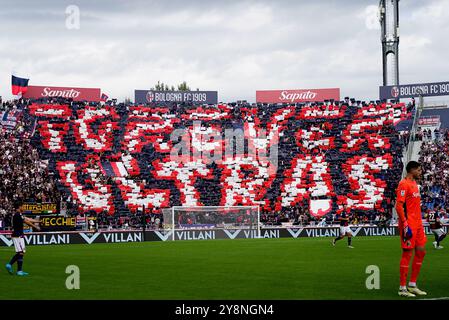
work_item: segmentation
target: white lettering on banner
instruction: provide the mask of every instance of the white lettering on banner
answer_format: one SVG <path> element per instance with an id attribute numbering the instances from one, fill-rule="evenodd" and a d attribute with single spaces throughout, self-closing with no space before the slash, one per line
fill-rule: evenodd
<path id="1" fill-rule="evenodd" d="M 277 238 L 281 237 L 279 235 L 279 230 L 266 230 L 261 234 L 261 238 Z"/>
<path id="2" fill-rule="evenodd" d="M 244 230 L 245 239 L 246 238 L 256 238 L 258 237 L 258 233 L 257 230 Z"/>
<path id="3" fill-rule="evenodd" d="M 216 239 L 215 232 L 216 231 L 197 231 L 199 232 L 193 231 L 179 231 L 181 232 L 176 232 L 177 240 L 205 240 Z"/>
<path id="4" fill-rule="evenodd" d="M 441 84 L 439 87 L 439 93 L 442 94 L 448 94 L 449 92 L 449 83 L 445 84 Z"/>
<path id="5" fill-rule="evenodd" d="M 77 91 L 73 89 L 68 90 L 52 90 L 51 88 L 47 87 L 45 88 L 44 88 L 42 93 L 41 96 L 44 97 L 55 97 L 72 98 L 76 98 L 82 93 L 79 91 Z"/>
<path id="6" fill-rule="evenodd" d="M 182 93 L 155 93 L 154 96 L 154 101 L 157 102 L 165 102 L 163 101 L 170 102 L 182 102 Z"/>
<path id="7" fill-rule="evenodd" d="M 338 229 L 306 229 L 306 233 L 308 237 L 337 237 Z"/>
<path id="8" fill-rule="evenodd" d="M 113 243 L 135 242 L 142 242 L 142 234 L 140 233 L 128 233 L 126 238 L 124 233 L 111 233 L 109 234 L 103 234 L 106 243 L 112 242 Z"/>
<path id="9" fill-rule="evenodd" d="M 436 94 L 440 93 L 438 91 L 438 86 L 436 85 L 430 85 L 430 93 L 432 94 Z"/>
<path id="10" fill-rule="evenodd" d="M 183 97 L 183 101 L 203 102 L 205 102 L 207 101 L 207 97 L 206 93 L 184 93 Z"/>
<path id="11" fill-rule="evenodd" d="M 400 87 L 400 95 L 402 96 L 415 95 L 419 95 L 420 92 L 418 91 L 422 91 L 422 94 L 425 95 L 429 94 L 429 86 L 425 85 L 421 85 L 419 86 L 412 86 Z"/>
<path id="12" fill-rule="evenodd" d="M 44 234 L 42 235 L 33 235 L 25 236 L 25 240 L 26 244 L 31 245 L 42 245 L 61 244 L 69 244 L 70 242 L 70 238 L 69 234 L 50 235 Z"/>
<path id="13" fill-rule="evenodd" d="M 281 92 L 281 96 L 279 100 L 283 101 L 287 100 L 293 102 L 297 100 L 308 100 L 312 101 L 317 95 L 317 93 L 309 90 L 307 91 L 291 93 L 287 91 L 283 91 Z"/>
<path id="14" fill-rule="evenodd" d="M 364 234 L 367 236 L 394 236 L 395 234 L 395 228 L 393 227 L 389 227 L 391 228 L 364 228 Z"/>

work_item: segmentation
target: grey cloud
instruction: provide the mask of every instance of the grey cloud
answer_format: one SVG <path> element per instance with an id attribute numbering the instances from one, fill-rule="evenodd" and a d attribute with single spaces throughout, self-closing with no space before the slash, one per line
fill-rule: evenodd
<path id="1" fill-rule="evenodd" d="M 228 101 L 239 99 L 254 100 L 256 89 L 342 87 L 342 94 L 362 99 L 374 99 L 378 93 L 378 85 L 382 82 L 381 63 L 380 31 L 367 29 L 363 15 L 366 6 L 379 4 L 377 0 L 327 1 L 135 1 L 64 1 L 18 1 L 4 3 L 0 16 L 0 31 L 0 40 L 4 44 L 0 49 L 0 80 L 7 83 L 12 67 L 27 70 L 33 84 L 47 84 L 99 86 L 111 95 L 120 98 L 132 96 L 134 88 L 149 87 L 159 80 L 174 84 L 186 80 L 192 87 L 219 91 L 221 100 Z M 449 67 L 444 63 L 448 45 L 446 39 L 448 14 L 444 12 L 438 14 L 428 8 L 435 6 L 449 9 L 448 0 L 417 1 L 401 1 L 401 80 L 407 82 L 442 80 L 449 71 Z M 65 27 L 65 7 L 72 4 L 79 5 L 81 12 L 81 29 L 69 31 Z M 424 44 L 429 42 L 430 50 Z"/>

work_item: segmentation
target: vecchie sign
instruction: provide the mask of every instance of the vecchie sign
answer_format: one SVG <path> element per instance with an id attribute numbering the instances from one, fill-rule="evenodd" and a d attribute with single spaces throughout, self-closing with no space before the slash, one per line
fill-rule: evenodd
<path id="1" fill-rule="evenodd" d="M 290 90 L 278 90 L 256 91 L 256 103 L 290 103 L 313 102 L 323 102 L 326 100 L 330 100 L 332 99 L 336 101 L 340 100 L 340 88 L 330 88 L 328 89 L 312 89 Z"/>
<path id="2" fill-rule="evenodd" d="M 218 91 L 163 91 L 141 90 L 135 90 L 135 103 L 141 104 L 152 103 L 171 103 L 169 102 L 177 103 L 190 102 L 196 104 L 218 104 Z"/>
<path id="3" fill-rule="evenodd" d="M 380 100 L 408 98 L 417 97 L 421 95 L 424 97 L 437 96 L 442 96 L 449 95 L 449 82 L 440 82 L 438 83 L 409 84 L 405 85 L 393 86 L 383 86 L 379 87 L 380 95 Z"/>
<path id="4" fill-rule="evenodd" d="M 22 96 L 25 98 L 37 99 L 42 98 L 47 98 L 60 97 L 69 99 L 73 99 L 73 101 L 78 101 L 99 102 L 101 94 L 101 89 L 97 88 L 85 88 L 63 87 L 37 86 L 29 86 L 27 92 Z"/>
<path id="5" fill-rule="evenodd" d="M 52 217 L 43 217 L 40 219 L 41 223 L 40 222 L 41 231 L 74 231 L 76 228 L 76 219 L 77 218 L 73 217 L 72 217 L 50 216 Z"/>

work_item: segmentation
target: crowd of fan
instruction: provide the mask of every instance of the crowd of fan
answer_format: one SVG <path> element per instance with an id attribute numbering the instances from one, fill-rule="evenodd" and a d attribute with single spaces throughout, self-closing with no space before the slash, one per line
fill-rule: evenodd
<path id="1" fill-rule="evenodd" d="M 431 128 L 423 129 L 419 127 L 415 134 L 414 139 L 414 141 L 424 141 L 439 140 L 439 139 L 444 137 L 444 131 L 442 132 L 437 128 L 432 129 L 434 130 L 429 129 Z"/>
<path id="2" fill-rule="evenodd" d="M 14 203 L 35 202 L 39 203 L 52 202 L 60 202 L 60 196 L 52 173 L 48 168 L 48 162 L 41 160 L 38 151 L 30 144 L 30 140 L 23 136 L 24 129 L 32 125 L 32 120 L 25 117 L 21 117 L 17 119 L 16 126 L 10 130 L 0 126 L 0 218 L 3 228 L 8 227 L 10 223 L 10 215 L 14 210 Z M 0 102 L 0 112 L 8 110 L 13 111 L 17 110 L 19 104 L 16 102 Z"/>
<path id="3" fill-rule="evenodd" d="M 163 228 L 162 219 L 160 214 L 149 213 L 145 214 L 145 220 L 142 213 L 143 212 L 139 211 L 136 214 L 124 216 L 112 216 L 103 212 L 98 214 L 93 212 L 92 213 L 80 214 L 77 215 L 78 218 L 89 217 L 96 217 L 94 229 L 101 230 L 141 230 L 143 227 L 147 230 L 153 230 Z M 87 224 L 83 229 L 91 229 Z"/>
<path id="4" fill-rule="evenodd" d="M 0 173 L 0 215 L 12 212 L 12 203 L 18 199 L 27 201 L 46 202 L 58 201 L 62 199 L 67 203 L 68 214 L 76 214 L 76 204 L 70 195 L 59 188 L 59 191 L 46 162 L 39 159 L 39 152 L 31 146 L 29 140 L 22 137 L 23 131 L 31 126 L 30 119 L 22 119 L 14 130 L 9 133 L 3 132 L 0 142 L 0 159 L 2 165 Z M 321 219 L 317 219 L 308 212 L 307 204 L 302 204 L 294 207 L 285 207 L 279 212 L 262 212 L 261 219 L 266 224 L 278 225 L 284 222 L 291 222 L 298 225 L 313 225 L 334 224 L 338 219 L 334 212 Z M 105 212 L 97 215 L 99 227 L 108 228 L 129 228 L 142 225 L 142 218 L 139 213 L 129 216 L 123 216 L 120 212 L 112 217 Z M 389 211 L 383 214 L 361 211 L 353 211 L 350 218 L 353 224 L 371 224 L 384 223 L 392 213 Z M 146 225 L 150 228 L 160 226 L 162 218 L 160 214 L 150 213 L 146 219 Z M 20 105 L 16 102 L 0 103 L 0 109 L 14 108 L 18 105 L 26 106 L 30 101 L 21 101 Z M 402 132 L 399 139 L 402 146 L 407 145 L 409 138 L 408 130 Z M 122 104 L 115 106 L 119 115 L 129 111 L 129 106 Z M 393 190 L 391 185 L 399 178 L 400 170 L 388 179 L 389 189 Z M 184 114 L 184 106 L 168 106 L 174 113 Z M 384 135 L 392 135 L 398 133 L 390 126 L 383 129 Z M 231 104 L 236 119 L 240 118 L 238 106 Z M 297 148 L 294 137 L 288 141 L 288 135 L 283 142 L 291 143 L 293 147 Z M 72 103 L 71 104 L 75 109 L 84 107 L 84 103 Z M 110 177 L 102 177 L 104 184 L 109 184 Z M 52 102 L 67 103 L 59 98 Z M 261 117 L 269 117 L 269 114 L 263 111 Z M 361 106 L 360 102 L 352 102 L 354 106 Z M 242 124 L 232 120 L 232 126 Z M 289 166 L 290 162 L 285 161 L 282 165 Z M 389 204 L 388 211 L 393 207 Z M 386 194 L 387 198 L 393 195 Z"/>
<path id="5" fill-rule="evenodd" d="M 270 213 L 266 212 L 262 212 L 261 216 L 261 220 L 265 225 L 272 226 L 280 226 L 284 223 L 301 226 L 315 226 L 319 227 L 330 226 L 334 226 L 339 224 L 339 215 L 332 213 L 320 218 L 317 218 L 309 214 L 307 206 L 295 207 L 288 208 L 279 213 L 275 212 Z M 366 214 L 366 212 L 361 210 L 352 210 L 348 216 L 350 225 L 375 225 L 380 227 L 385 226 L 390 224 L 394 224 L 394 220 L 391 219 L 391 214 L 385 213 L 378 214 L 370 213 Z"/>
<path id="6" fill-rule="evenodd" d="M 421 148 L 419 160 L 423 167 L 423 176 L 421 193 L 423 210 L 425 212 L 436 210 L 443 212 L 449 213 L 449 130 L 445 130 L 434 135 L 434 139 L 423 142 Z M 431 137 L 431 131 L 429 130 L 430 135 Z"/>

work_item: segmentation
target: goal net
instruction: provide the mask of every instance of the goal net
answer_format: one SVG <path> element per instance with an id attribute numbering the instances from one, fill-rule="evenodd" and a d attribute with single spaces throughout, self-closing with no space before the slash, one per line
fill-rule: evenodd
<path id="1" fill-rule="evenodd" d="M 257 230 L 257 234 L 260 235 L 260 212 L 258 206 L 230 206 L 226 207 L 214 206 L 205 206 L 201 207 L 173 207 L 162 210 L 163 216 L 163 223 L 164 229 L 173 231 L 177 230 L 194 229 L 244 229 Z"/>

